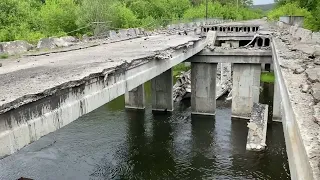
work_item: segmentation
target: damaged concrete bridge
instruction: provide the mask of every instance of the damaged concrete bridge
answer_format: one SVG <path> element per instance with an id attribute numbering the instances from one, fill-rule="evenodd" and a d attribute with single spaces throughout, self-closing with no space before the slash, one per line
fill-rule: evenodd
<path id="1" fill-rule="evenodd" d="M 3 60 L 0 72 L 1 83 L 0 98 L 0 157 L 10 155 L 45 135 L 58 129 L 118 97 L 125 94 L 125 108 L 138 109 L 145 109 L 144 82 L 151 81 L 152 87 L 152 110 L 157 111 L 173 111 L 173 77 L 172 68 L 176 65 L 183 62 L 191 62 L 191 104 L 192 114 L 197 114 L 214 116 L 216 112 L 217 68 L 219 63 L 232 64 L 232 72 L 225 76 L 220 73 L 220 82 L 226 77 L 230 78 L 232 73 L 232 116 L 244 119 L 250 119 L 252 114 L 252 109 L 259 100 L 261 70 L 267 66 L 274 71 L 276 77 L 273 110 L 273 119 L 282 121 L 290 167 L 291 179 L 319 179 L 320 175 L 319 115 L 320 89 L 319 83 L 320 77 L 318 67 L 320 60 L 319 47 L 316 34 L 299 27 L 280 22 L 275 24 L 261 20 L 244 22 L 234 22 L 219 24 L 202 24 L 200 28 L 189 25 L 185 31 L 170 25 L 170 32 L 119 40 L 110 40 L 97 45 L 71 49 L 32 54 L 28 54 L 20 58 Z M 315 50 L 310 52 L 310 46 Z"/>

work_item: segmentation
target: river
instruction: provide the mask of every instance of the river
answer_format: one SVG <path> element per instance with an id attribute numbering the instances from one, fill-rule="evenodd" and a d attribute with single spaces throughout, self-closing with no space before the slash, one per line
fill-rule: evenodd
<path id="1" fill-rule="evenodd" d="M 194 180 L 199 179 L 278 179 L 290 179 L 289 170 L 282 127 L 282 123 L 274 123 L 269 125 L 267 135 L 267 150 L 263 152 L 247 152 L 245 148 L 247 134 L 246 121 L 235 119 L 231 120 L 231 104 L 223 101 L 217 101 L 217 114 L 215 118 L 194 116 L 190 115 L 190 105 L 188 101 L 175 105 L 175 111 L 168 114 L 159 113 L 153 114 L 151 110 L 150 99 L 150 88 L 147 84 L 147 106 L 145 111 L 124 110 L 124 97 L 122 96 L 86 115 L 74 122 L 54 132 L 47 135 L 16 153 L 0 160 L 0 179 L 9 180 L 24 177 L 37 179 L 75 179 L 79 180 L 84 179 L 133 179 L 146 180 L 153 179 L 157 180 L 170 179 Z"/>

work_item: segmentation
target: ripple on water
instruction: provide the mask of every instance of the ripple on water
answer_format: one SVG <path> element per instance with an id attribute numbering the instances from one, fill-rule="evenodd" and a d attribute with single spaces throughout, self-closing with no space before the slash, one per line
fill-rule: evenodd
<path id="1" fill-rule="evenodd" d="M 245 121 L 230 121 L 231 111 L 229 105 L 218 106 L 216 118 L 209 117 L 205 118 L 190 115 L 190 107 L 183 105 L 177 106 L 175 111 L 171 114 L 152 114 L 150 104 L 145 111 L 125 111 L 117 105 L 106 105 L 82 117 L 78 120 L 59 130 L 44 137 L 11 156 L 0 160 L 0 179 L 15 179 L 21 176 L 39 179 L 157 179 L 182 179 L 186 180 L 203 179 L 286 179 L 290 178 L 281 124 L 275 124 L 268 130 L 267 149 L 264 153 L 247 152 L 245 149 L 247 130 Z"/>

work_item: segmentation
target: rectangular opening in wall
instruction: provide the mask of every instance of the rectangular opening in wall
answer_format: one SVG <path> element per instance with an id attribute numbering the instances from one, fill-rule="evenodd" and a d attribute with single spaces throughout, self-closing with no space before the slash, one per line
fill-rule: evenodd
<path id="1" fill-rule="evenodd" d="M 250 40 L 240 40 L 239 42 L 239 46 L 242 47 L 246 45 L 252 41 Z"/>
<path id="2" fill-rule="evenodd" d="M 221 47 L 221 44 L 226 42 L 223 40 L 217 40 L 216 39 L 215 44 L 214 46 L 219 47 Z"/>

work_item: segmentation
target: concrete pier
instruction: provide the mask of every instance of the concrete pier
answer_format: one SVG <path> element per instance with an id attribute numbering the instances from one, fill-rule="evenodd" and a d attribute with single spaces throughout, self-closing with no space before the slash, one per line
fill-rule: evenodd
<path id="1" fill-rule="evenodd" d="M 191 102 L 192 114 L 209 115 L 215 115 L 216 111 L 216 79 L 217 67 L 217 63 L 191 63 Z M 203 57 L 198 57 L 201 58 Z"/>
<path id="2" fill-rule="evenodd" d="M 233 84 L 232 97 L 233 95 L 232 102 L 232 117 L 242 118 L 247 119 L 249 119 L 251 115 L 253 104 L 259 102 L 260 84 L 261 65 L 259 64 L 234 64 L 233 69 Z"/>
<path id="3" fill-rule="evenodd" d="M 275 78 L 274 89 L 273 107 L 273 116 L 272 120 L 275 121 L 281 121 L 281 99 L 279 90 L 279 86 L 277 78 Z"/>
<path id="4" fill-rule="evenodd" d="M 145 109 L 145 97 L 144 88 L 144 84 L 143 84 L 139 86 L 130 91 L 125 93 L 125 107 L 129 109 Z"/>
<path id="5" fill-rule="evenodd" d="M 172 69 L 169 69 L 151 80 L 152 86 L 152 110 L 155 111 L 173 111 L 173 78 Z"/>

